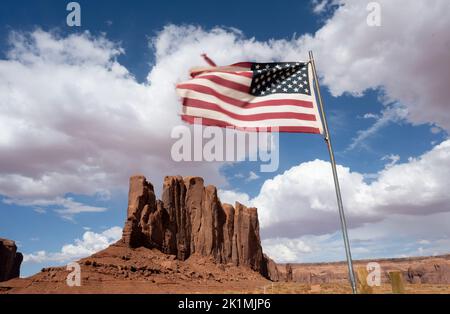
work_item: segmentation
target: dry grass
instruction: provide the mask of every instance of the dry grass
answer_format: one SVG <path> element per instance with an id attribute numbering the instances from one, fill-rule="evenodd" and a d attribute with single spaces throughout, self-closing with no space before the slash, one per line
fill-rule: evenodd
<path id="1" fill-rule="evenodd" d="M 244 291 L 247 293 L 253 293 L 258 294 L 262 293 L 273 294 L 351 294 L 351 287 L 347 284 L 331 283 L 312 285 L 301 283 L 294 283 L 290 282 L 288 283 L 273 283 L 257 289 Z M 450 285 L 440 284 L 405 284 L 405 294 L 450 294 Z M 392 294 L 391 284 L 384 284 L 378 287 L 373 287 L 373 294 Z M 240 293 L 238 290 L 233 292 L 236 293 Z M 226 293 L 233 293 L 230 291 L 225 292 Z"/>

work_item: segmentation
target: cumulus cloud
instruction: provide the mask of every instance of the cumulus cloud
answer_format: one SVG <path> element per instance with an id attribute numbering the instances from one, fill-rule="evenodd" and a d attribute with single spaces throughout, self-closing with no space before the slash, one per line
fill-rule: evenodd
<path id="1" fill-rule="evenodd" d="M 447 140 L 417 158 L 410 158 L 406 163 L 398 163 L 397 156 L 391 156 L 393 161 L 376 175 L 375 179 L 368 184 L 365 180 L 364 175 L 341 165 L 337 166 L 344 204 L 350 228 L 355 228 L 381 221 L 391 215 L 423 216 L 450 212 L 450 198 L 446 187 L 450 184 L 450 140 Z M 220 198 L 238 198 L 258 208 L 263 237 L 268 238 L 280 237 L 293 238 L 310 234 L 319 235 L 332 233 L 340 229 L 337 213 L 337 208 L 331 170 L 329 161 L 315 160 L 295 166 L 281 174 L 265 181 L 258 195 L 252 199 L 244 193 L 219 190 Z"/>
<path id="2" fill-rule="evenodd" d="M 83 235 L 81 239 L 75 239 L 74 243 L 63 245 L 59 252 L 47 252 L 43 250 L 28 254 L 24 254 L 24 263 L 35 263 L 54 262 L 59 264 L 68 262 L 91 255 L 99 251 L 104 249 L 121 238 L 122 232 L 122 228 L 115 226 L 100 233 L 96 233 L 91 231 L 86 231 Z"/>
<path id="3" fill-rule="evenodd" d="M 174 69 L 162 69 L 165 65 L 156 64 L 149 76 L 149 82 L 139 84 L 133 77 L 116 59 L 124 50 L 104 37 L 95 37 L 87 33 L 62 37 L 39 29 L 31 33 L 12 33 L 10 39 L 11 48 L 5 60 L 0 60 L 0 171 L 0 194 L 24 204 L 38 199 L 60 204 L 65 193 L 97 195 L 101 198 L 107 198 L 111 190 L 125 188 L 129 174 L 140 172 L 149 175 L 151 180 L 160 181 L 164 175 L 177 173 L 203 175 L 211 182 L 220 183 L 224 181 L 218 171 L 218 165 L 213 163 L 199 163 L 185 164 L 173 162 L 170 157 L 170 131 L 172 127 L 181 123 L 178 116 L 179 104 L 174 92 L 174 85 L 180 77 L 187 74 L 187 68 L 191 65 L 186 56 L 173 63 Z M 89 208 L 71 205 L 60 214 L 93 211 Z M 164 58 L 164 52 L 160 52 L 158 58 Z"/>
<path id="4" fill-rule="evenodd" d="M 349 231 L 353 259 L 368 259 L 393 257 L 428 256 L 447 254 L 450 246 L 450 235 L 448 229 L 450 221 L 450 213 L 438 213 L 427 216 L 391 215 L 380 221 L 348 230 Z M 332 233 L 320 235 L 305 235 L 294 238 L 286 238 L 280 237 L 263 239 L 262 244 L 265 252 L 278 262 L 320 262 L 345 261 L 345 255 L 341 231 L 337 231 Z M 309 251 L 291 244 L 292 243 L 302 243 Z"/>
<path id="5" fill-rule="evenodd" d="M 408 111 L 407 119 L 414 123 L 435 123 L 449 131 L 450 128 L 450 113 L 448 109 L 450 96 L 447 86 L 450 79 L 450 60 L 448 51 L 450 50 L 450 2 L 444 0 L 438 1 L 412 1 L 403 0 L 395 1 L 383 0 L 377 1 L 381 9 L 381 27 L 371 27 L 367 25 L 366 18 L 369 13 L 366 8 L 367 2 L 355 0 L 339 0 L 339 5 L 333 14 L 315 34 L 303 36 L 300 40 L 303 49 L 308 48 L 314 51 L 322 80 L 334 96 L 345 94 L 362 95 L 366 90 L 380 88 L 383 92 L 382 99 L 385 103 L 400 102 Z M 326 1 L 317 2 L 317 9 L 325 6 Z"/>
<path id="6" fill-rule="evenodd" d="M 246 205 L 250 203 L 250 198 L 247 194 L 243 192 L 239 192 L 231 190 L 227 190 L 219 189 L 218 194 L 222 203 L 225 203 L 233 205 L 237 202 Z"/>

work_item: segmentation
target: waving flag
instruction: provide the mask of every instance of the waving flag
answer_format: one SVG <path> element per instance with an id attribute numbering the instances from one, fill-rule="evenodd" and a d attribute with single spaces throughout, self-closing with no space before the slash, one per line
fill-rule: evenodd
<path id="1" fill-rule="evenodd" d="M 323 128 L 314 94 L 312 69 L 309 62 L 303 62 L 255 63 L 244 62 L 226 66 L 214 66 L 203 68 L 195 68 L 190 71 L 192 79 L 177 85 L 177 93 L 182 99 L 182 119 L 189 123 L 194 123 L 194 118 L 201 118 L 201 124 L 224 127 L 231 126 L 238 128 L 249 128 L 257 130 L 277 127 L 280 132 L 292 132 L 315 133 L 323 134 Z"/>

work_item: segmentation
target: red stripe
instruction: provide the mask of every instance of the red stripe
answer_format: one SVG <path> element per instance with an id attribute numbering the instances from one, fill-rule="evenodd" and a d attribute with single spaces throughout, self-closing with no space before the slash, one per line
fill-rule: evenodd
<path id="1" fill-rule="evenodd" d="M 228 80 L 219 76 L 211 74 L 212 75 L 204 75 L 198 78 L 206 79 L 223 86 L 229 88 L 242 92 L 247 93 L 249 93 L 250 89 L 250 87 L 251 86 L 242 84 L 232 81 Z"/>
<path id="2" fill-rule="evenodd" d="M 253 64 L 252 62 L 238 62 L 240 63 L 235 63 L 230 66 L 233 66 L 244 67 L 251 68 Z"/>
<path id="3" fill-rule="evenodd" d="M 269 127 L 248 127 L 250 128 L 242 127 L 237 127 L 233 125 L 223 121 L 212 119 L 206 118 L 202 118 L 186 115 L 182 115 L 181 117 L 183 121 L 188 122 L 186 123 L 194 124 L 194 119 L 201 119 L 201 124 L 207 126 L 229 127 L 233 127 L 238 130 L 247 131 L 262 131 L 271 132 L 273 128 Z M 303 133 L 307 133 L 320 134 L 320 130 L 318 128 L 302 126 L 281 126 L 277 128 L 279 133 L 280 132 Z"/>
<path id="4" fill-rule="evenodd" d="M 220 112 L 234 119 L 245 121 L 255 121 L 273 119 L 295 119 L 309 121 L 316 121 L 315 115 L 311 114 L 300 113 L 290 112 L 278 112 L 262 113 L 247 115 L 242 115 L 234 113 L 224 109 L 216 104 L 203 101 L 185 98 L 183 100 L 183 106 L 197 108 L 206 109 Z"/>
<path id="5" fill-rule="evenodd" d="M 223 101 L 236 106 L 243 108 L 254 108 L 264 106 L 288 105 L 304 107 L 309 108 L 313 108 L 313 104 L 311 101 L 307 101 L 291 99 L 282 99 L 262 101 L 257 103 L 250 103 L 232 98 L 219 93 L 213 89 L 209 87 L 195 84 L 184 83 L 176 85 L 178 89 L 184 89 L 191 90 L 210 95 L 214 96 Z"/>

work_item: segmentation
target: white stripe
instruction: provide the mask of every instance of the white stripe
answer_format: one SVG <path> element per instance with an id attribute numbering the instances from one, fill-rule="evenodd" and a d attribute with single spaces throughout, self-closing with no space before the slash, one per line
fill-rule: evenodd
<path id="1" fill-rule="evenodd" d="M 244 121 L 232 118 L 222 113 L 216 111 L 204 109 L 188 107 L 183 107 L 182 112 L 187 115 L 218 120 L 234 125 L 238 127 L 263 127 L 300 126 L 318 128 L 320 129 L 320 124 L 316 121 L 311 121 L 295 119 L 272 119 L 253 121 Z"/>
<path id="2" fill-rule="evenodd" d="M 251 78 L 246 77 L 230 73 L 220 72 L 210 72 L 206 73 L 196 76 L 196 78 L 200 78 L 207 75 L 212 75 L 220 77 L 240 84 L 245 85 L 250 87 L 252 80 Z"/>
<path id="3" fill-rule="evenodd" d="M 205 79 L 197 78 L 188 81 L 180 84 L 191 84 L 208 87 L 223 95 L 240 101 L 252 103 L 256 103 L 269 100 L 284 100 L 289 99 L 296 100 L 300 100 L 312 102 L 314 97 L 308 95 L 302 94 L 292 93 L 283 93 L 273 94 L 265 96 L 256 96 L 246 93 L 241 92 L 230 88 L 225 87 L 221 85 Z M 189 90 L 182 88 L 177 88 L 178 94 L 182 97 L 189 98 Z"/>
<path id="4" fill-rule="evenodd" d="M 240 107 L 235 105 L 232 105 L 219 99 L 214 96 L 202 93 L 195 91 L 189 91 L 188 96 L 183 98 L 203 101 L 215 104 L 224 109 L 230 112 L 242 115 L 249 115 L 262 113 L 285 112 L 290 112 L 310 114 L 316 115 L 316 110 L 313 108 L 309 108 L 297 106 L 287 105 L 283 105 L 263 106 L 251 108 Z"/>

